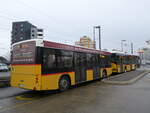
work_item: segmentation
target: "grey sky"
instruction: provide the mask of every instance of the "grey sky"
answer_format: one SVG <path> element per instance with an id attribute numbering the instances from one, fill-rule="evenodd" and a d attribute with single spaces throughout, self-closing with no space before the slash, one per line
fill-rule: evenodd
<path id="1" fill-rule="evenodd" d="M 27 20 L 32 23 L 40 27 L 45 29 L 45 39 L 64 43 L 72 43 L 75 41 L 79 40 L 80 37 L 84 35 L 90 36 L 92 39 L 92 30 L 93 26 L 98 25 L 102 25 L 102 48 L 113 49 L 111 48 L 116 48 L 120 49 L 120 40 L 124 39 L 127 40 L 128 47 L 132 41 L 137 49 L 143 46 L 146 40 L 150 39 L 150 16 L 148 12 L 150 9 L 150 0 L 4 0 L 6 1 L 1 0 L 0 7 L 0 48 L 9 48 L 10 40 L 11 25 L 12 21 L 20 21 Z M 5 54 L 7 50 L 3 49 L 0 49 L 1 54 Z M 127 51 L 130 48 L 125 47 Z"/>

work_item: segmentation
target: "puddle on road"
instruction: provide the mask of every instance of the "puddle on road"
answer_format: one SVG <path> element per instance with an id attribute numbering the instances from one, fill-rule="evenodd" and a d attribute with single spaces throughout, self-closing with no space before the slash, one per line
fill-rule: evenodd
<path id="1" fill-rule="evenodd" d="M 37 96 L 30 97 L 23 95 L 19 95 L 21 96 L 16 96 L 16 99 L 19 100 L 28 100 L 28 101 L 40 99 L 42 97 L 35 97 Z"/>
<path id="2" fill-rule="evenodd" d="M 33 91 L 35 92 L 30 92 L 26 93 L 16 96 L 16 99 L 18 100 L 29 101 L 36 100 L 52 95 L 58 93 L 57 91 L 49 91 L 45 92 L 47 91 L 43 92 L 39 92 Z"/>

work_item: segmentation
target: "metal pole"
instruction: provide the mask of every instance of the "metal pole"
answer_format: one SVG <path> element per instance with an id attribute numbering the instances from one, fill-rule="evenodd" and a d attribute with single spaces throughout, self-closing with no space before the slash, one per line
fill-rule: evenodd
<path id="1" fill-rule="evenodd" d="M 121 50 L 123 53 L 123 41 L 121 39 Z"/>
<path id="2" fill-rule="evenodd" d="M 121 40 L 121 51 L 123 52 L 124 51 L 123 48 L 123 42 L 127 41 L 125 40 Z"/>
<path id="3" fill-rule="evenodd" d="M 96 45 L 95 38 L 95 27 L 93 27 L 93 36 L 94 46 L 93 44 L 94 48 L 95 49 L 96 49 Z"/>
<path id="4" fill-rule="evenodd" d="M 99 29 L 99 50 L 101 50 L 101 26 L 95 26 L 94 29 L 93 33 L 94 31 L 94 35 L 95 33 L 95 28 L 98 29 Z M 94 36 L 95 38 L 95 34 Z"/>
<path id="5" fill-rule="evenodd" d="M 133 54 L 133 43 L 131 43 L 131 54 Z"/>
<path id="6" fill-rule="evenodd" d="M 99 48 L 101 51 L 101 27 L 99 25 Z"/>

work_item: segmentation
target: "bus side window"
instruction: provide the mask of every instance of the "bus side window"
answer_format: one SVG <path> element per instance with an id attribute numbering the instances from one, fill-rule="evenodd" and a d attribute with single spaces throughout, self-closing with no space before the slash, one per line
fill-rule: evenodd
<path id="1" fill-rule="evenodd" d="M 51 69 L 56 67 L 56 61 L 55 50 L 44 49 L 46 50 L 44 50 L 43 61 L 43 65 L 44 69 L 49 70 L 47 69 Z"/>
<path id="2" fill-rule="evenodd" d="M 91 58 L 91 62 L 92 66 L 93 66 L 97 65 L 95 64 L 96 62 L 95 55 L 92 55 Z"/>
<path id="3" fill-rule="evenodd" d="M 92 61 L 91 58 L 92 60 L 92 55 L 91 54 L 87 54 L 87 67 L 88 69 L 92 68 L 92 63 L 91 65 Z"/>
<path id="4" fill-rule="evenodd" d="M 61 67 L 62 69 L 64 64 L 62 63 L 64 62 L 62 56 L 58 55 L 56 56 L 57 64 L 57 68 L 61 69 Z"/>
<path id="5" fill-rule="evenodd" d="M 111 65 L 111 61 L 110 56 L 107 55 L 106 58 L 106 67 L 110 67 Z"/>
<path id="6" fill-rule="evenodd" d="M 105 61 L 104 60 L 104 55 L 99 55 L 99 65 L 101 68 L 104 67 L 105 62 L 104 64 Z"/>
<path id="7" fill-rule="evenodd" d="M 67 56 L 63 56 L 64 66 L 64 67 L 68 68 L 72 67 L 72 57 Z"/>
<path id="8" fill-rule="evenodd" d="M 73 66 L 73 53 L 71 52 L 65 51 L 61 51 L 61 57 L 60 55 L 61 59 L 62 68 L 72 68 Z M 58 63 L 57 65 L 59 65 Z"/>
<path id="9" fill-rule="evenodd" d="M 56 67 L 56 61 L 55 63 L 56 59 L 54 54 L 49 54 L 48 57 L 47 64 L 48 68 L 51 68 Z"/>

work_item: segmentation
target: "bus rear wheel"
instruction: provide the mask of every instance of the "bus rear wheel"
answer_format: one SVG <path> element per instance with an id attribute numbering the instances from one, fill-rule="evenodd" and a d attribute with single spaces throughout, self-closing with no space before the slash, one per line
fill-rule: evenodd
<path id="1" fill-rule="evenodd" d="M 68 88 L 69 90 L 70 85 L 69 78 L 66 76 L 64 76 L 60 78 L 59 83 L 59 90 L 62 92 L 67 90 Z"/>

